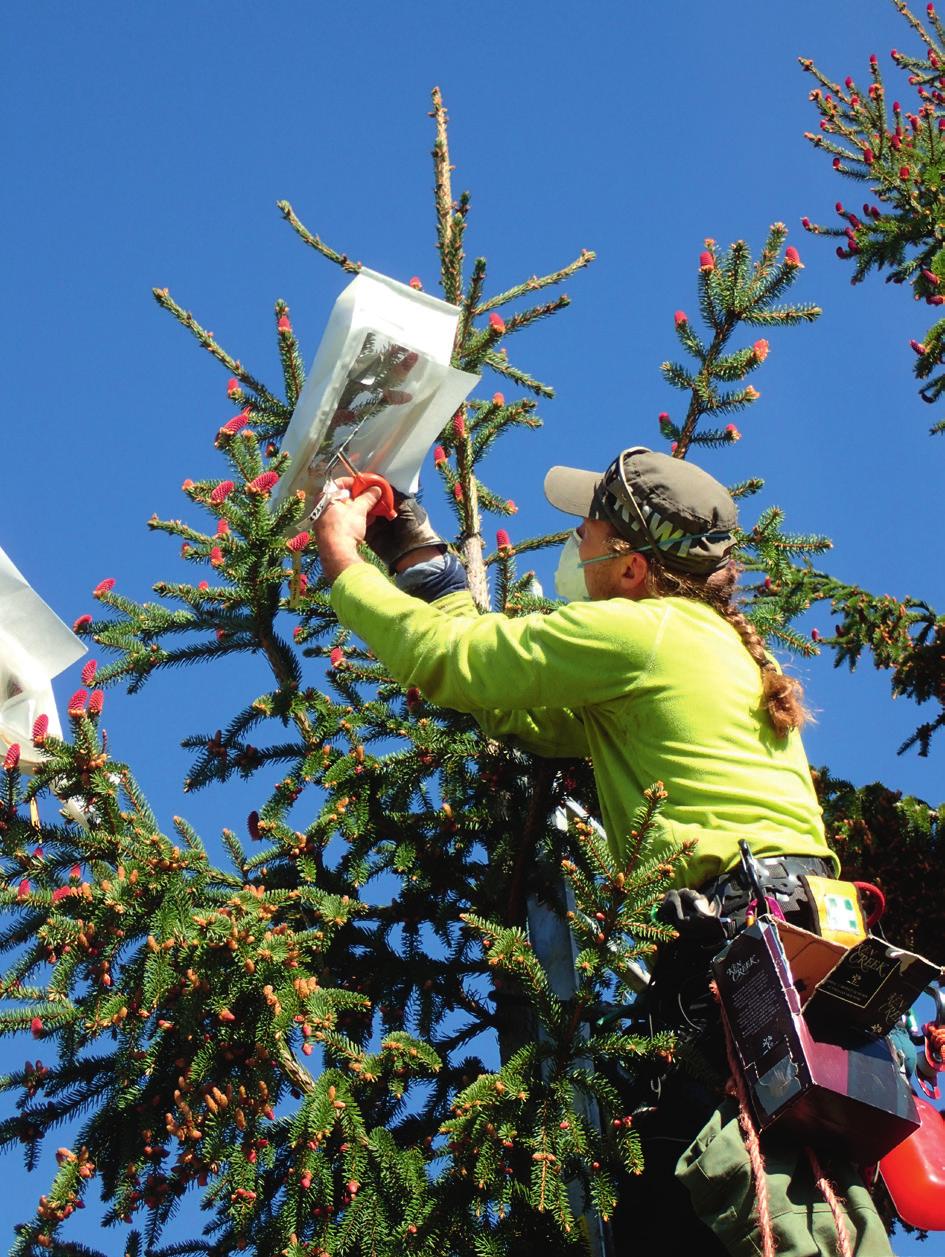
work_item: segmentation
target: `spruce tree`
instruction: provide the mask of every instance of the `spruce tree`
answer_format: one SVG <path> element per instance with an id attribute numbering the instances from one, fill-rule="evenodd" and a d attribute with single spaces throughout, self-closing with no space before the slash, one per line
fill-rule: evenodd
<path id="1" fill-rule="evenodd" d="M 921 18 L 902 0 L 892 0 L 906 24 L 910 50 L 891 49 L 894 82 L 887 81 L 878 55 L 871 55 L 864 75 L 835 81 L 806 56 L 800 66 L 817 81 L 809 96 L 819 115 L 819 130 L 805 133 L 809 143 L 829 156 L 833 169 L 866 200 L 852 209 L 838 199 L 835 223 L 801 222 L 810 234 L 836 239 L 836 255 L 852 269 L 851 282 L 859 285 L 873 271 L 884 272 L 888 283 L 910 287 L 917 302 L 932 307 L 929 326 L 911 328 L 919 395 L 929 405 L 938 403 L 945 388 L 945 321 L 936 310 L 945 303 L 945 28 L 932 2 Z M 881 885 L 888 898 L 888 935 L 935 957 L 941 944 L 938 914 L 922 890 L 944 873 L 938 800 L 925 804 L 878 782 L 866 788 L 835 780 L 826 770 L 821 773 L 821 790 L 830 832 L 848 872 Z M 898 749 L 928 755 L 935 735 L 945 726 L 945 619 L 920 596 L 876 594 L 812 567 L 789 575 L 780 590 L 782 603 L 800 607 L 815 601 L 825 601 L 837 619 L 833 630 L 819 645 L 833 652 L 835 664 L 853 669 L 864 656 L 890 675 L 892 694 L 933 708 Z M 938 418 L 930 428 L 933 435 L 945 433 L 945 422 Z"/>
<path id="2" fill-rule="evenodd" d="M 33 735 L 48 757 L 34 776 L 21 775 L 15 747 L 5 757 L 0 835 L 6 875 L 2 1033 L 31 1032 L 41 1057 L 1 1081 L 17 1107 L 0 1125 L 0 1143 L 22 1147 L 29 1165 L 60 1125 L 70 1130 L 57 1175 L 17 1234 L 16 1253 L 77 1253 L 64 1223 L 91 1192 L 103 1198 L 127 1252 L 491 1255 L 586 1250 L 590 1225 L 619 1210 L 619 1174 L 638 1169 L 644 1154 L 623 1097 L 626 1079 L 676 1061 L 672 1036 L 644 1034 L 632 1019 L 641 963 L 669 933 L 652 915 L 686 849 L 655 857 L 647 845 L 665 795 L 659 782 L 646 793 L 620 865 L 598 830 L 589 764 L 541 760 L 485 737 L 468 717 L 434 708 L 416 689 L 403 690 L 334 618 L 298 497 L 272 508 L 272 492 L 288 463 L 279 446 L 304 380 L 305 359 L 284 301 L 273 311 L 284 380 L 267 386 L 163 289 L 157 300 L 225 370 L 235 414 L 220 426 L 206 475 L 184 482 L 187 519 L 149 521 L 180 543 L 195 580 L 155 583 L 157 602 L 137 603 L 106 580 L 94 590 L 102 614 L 81 616 L 75 627 L 108 657 L 88 664 L 68 707 L 70 737 L 54 740 L 40 721 Z M 445 108 L 433 92 L 435 207 L 443 295 L 461 310 L 453 363 L 493 381 L 449 421 L 424 473 L 428 506 L 455 521 L 454 543 L 478 605 L 512 616 L 552 609 L 521 562 L 565 535 L 511 536 L 516 508 L 481 479 L 483 459 L 512 427 L 539 428 L 538 403 L 553 390 L 509 359 L 508 338 L 566 307 L 567 295 L 545 295 L 594 260 L 585 249 L 569 265 L 488 296 L 486 259 L 465 260 L 469 195 L 453 196 Z M 699 320 L 674 317 L 684 360 L 662 364 L 667 383 L 684 394 L 678 417 L 661 416 L 661 431 L 673 453 L 730 447 L 740 436 L 734 421 L 759 400 L 752 379 L 770 350 L 764 332 L 817 318 L 818 307 L 785 301 L 804 264 L 776 223 L 755 260 L 743 241 L 721 250 L 709 239 L 698 261 Z M 222 860 L 180 816 L 163 827 L 102 729 L 104 689 L 123 683 L 131 693 L 232 654 L 250 655 L 259 667 L 258 693 L 184 740 L 194 754 L 186 790 L 225 786 L 236 774 L 259 784 L 258 809 L 222 831 Z M 809 654 L 816 646 L 794 627 L 825 538 L 786 531 L 782 512 L 769 508 L 738 537 L 750 613 L 771 641 Z M 530 903 L 566 921 L 577 943 L 573 975 L 565 993 L 553 987 L 528 932 Z M 181 1242 L 172 1219 L 187 1193 L 203 1192 L 207 1232 Z M 279 209 L 304 243 L 348 273 L 360 265 L 318 239 L 284 201 Z M 79 801 L 86 820 L 51 820 L 57 799 Z M 477 1051 L 483 1035 L 498 1045 L 500 1067 L 489 1069 Z M 486 515 L 502 521 L 492 548 L 483 542 Z M 732 487 L 745 500 L 763 484 L 756 478 Z"/>

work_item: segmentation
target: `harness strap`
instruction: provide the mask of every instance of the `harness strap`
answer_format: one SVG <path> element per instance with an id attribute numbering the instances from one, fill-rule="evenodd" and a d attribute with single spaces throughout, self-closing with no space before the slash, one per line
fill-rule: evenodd
<path id="1" fill-rule="evenodd" d="M 834 878 L 833 867 L 820 857 L 784 856 L 759 858 L 755 861 L 765 873 L 765 889 L 768 894 L 777 897 L 786 915 L 797 912 L 807 905 L 807 894 L 800 880 L 802 875 L 807 874 Z M 746 907 L 753 895 L 743 870 L 737 867 L 703 884 L 699 890 L 708 899 L 717 901 L 721 915 L 730 917 Z"/>

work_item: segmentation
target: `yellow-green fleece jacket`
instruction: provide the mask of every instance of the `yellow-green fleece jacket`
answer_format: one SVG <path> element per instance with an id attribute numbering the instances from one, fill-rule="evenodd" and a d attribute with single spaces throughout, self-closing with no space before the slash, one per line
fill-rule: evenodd
<path id="1" fill-rule="evenodd" d="M 799 734 L 776 737 L 763 708 L 760 670 L 734 629 L 708 606 L 685 598 L 615 599 L 567 604 L 550 614 L 516 618 L 478 613 L 467 592 L 450 594 L 430 605 L 399 590 L 375 567 L 361 562 L 346 569 L 334 583 L 331 602 L 340 620 L 363 639 L 402 684 L 416 686 L 434 703 L 472 714 L 487 733 L 545 757 L 591 757 L 607 836 L 616 855 L 623 854 L 643 790 L 661 780 L 668 793 L 654 850 L 685 839 L 696 839 L 696 848 L 677 880 L 693 887 L 739 863 L 737 840 L 745 836 L 758 857 L 788 854 L 823 857 L 839 867 L 825 841 L 821 814 Z"/>

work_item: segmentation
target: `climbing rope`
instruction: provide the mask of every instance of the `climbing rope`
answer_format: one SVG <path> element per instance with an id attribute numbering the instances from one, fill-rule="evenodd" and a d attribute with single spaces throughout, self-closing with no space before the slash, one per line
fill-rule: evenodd
<path id="1" fill-rule="evenodd" d="M 714 980 L 710 984 L 710 990 L 719 1004 L 725 1039 L 727 1060 L 738 1100 L 739 1112 L 739 1121 L 749 1158 L 756 1196 L 759 1228 L 762 1240 L 762 1257 L 775 1257 L 775 1242 L 771 1218 L 765 1165 L 758 1134 L 751 1116 L 746 1087 L 737 1061 L 732 1033 L 724 1007 L 721 1003 L 717 984 Z"/>
<path id="2" fill-rule="evenodd" d="M 739 1121 L 749 1158 L 757 1201 L 758 1223 L 762 1241 L 762 1257 L 775 1257 L 775 1240 L 771 1219 L 765 1163 L 758 1134 L 751 1115 L 747 1091 L 737 1057 L 730 1025 L 720 998 L 717 984 L 713 981 L 710 986 L 713 996 L 719 1004 L 725 1039 L 727 1059 L 739 1106 Z M 806 1146 L 805 1151 L 812 1170 L 815 1183 L 832 1214 L 837 1238 L 838 1257 L 853 1257 L 853 1251 L 847 1231 L 844 1212 L 834 1188 L 825 1173 L 814 1150 Z M 945 1027 L 941 1027 L 939 1037 L 935 1040 L 938 1046 L 945 1045 Z"/>
<path id="3" fill-rule="evenodd" d="M 815 1151 L 809 1145 L 805 1150 L 816 1184 L 832 1214 L 838 1242 L 838 1252 L 841 1257 L 853 1257 L 853 1252 L 847 1232 L 843 1210 L 833 1186 L 824 1172 Z"/>

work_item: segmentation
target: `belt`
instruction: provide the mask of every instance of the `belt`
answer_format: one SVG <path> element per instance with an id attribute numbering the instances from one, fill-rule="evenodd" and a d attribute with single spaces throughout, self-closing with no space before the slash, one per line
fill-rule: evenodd
<path id="1" fill-rule="evenodd" d="M 835 874 L 832 865 L 822 858 L 785 855 L 755 859 L 765 875 L 763 885 L 765 892 L 783 901 L 782 906 L 787 910 L 794 907 L 805 898 L 799 876 L 806 874 L 833 878 Z M 743 869 L 739 867 L 702 884 L 698 891 L 711 901 L 715 899 L 719 902 L 723 915 L 741 902 L 746 904 L 753 896 Z"/>

